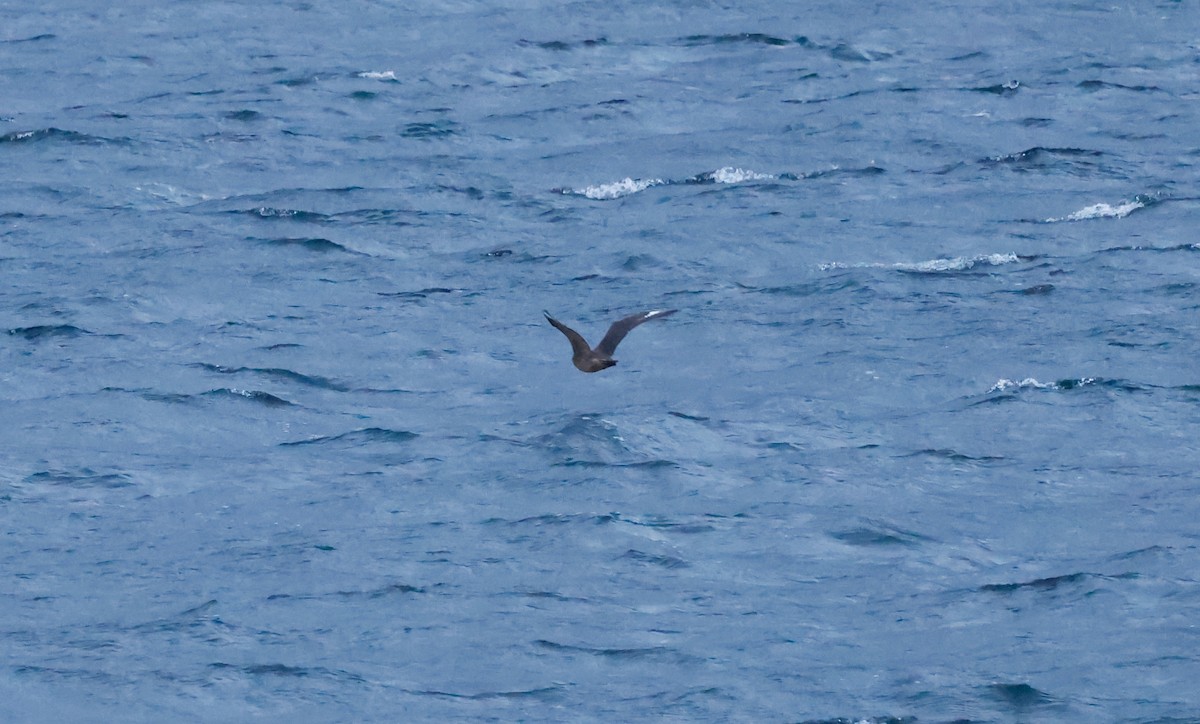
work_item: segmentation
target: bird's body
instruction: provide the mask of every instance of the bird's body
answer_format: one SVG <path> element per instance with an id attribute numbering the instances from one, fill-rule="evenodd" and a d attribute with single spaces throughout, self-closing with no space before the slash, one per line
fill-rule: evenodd
<path id="1" fill-rule="evenodd" d="M 669 316 L 678 310 L 654 310 L 628 316 L 612 324 L 602 341 L 593 349 L 579 333 L 550 316 L 548 312 L 544 313 L 549 323 L 565 335 L 571 344 L 573 354 L 572 361 L 576 368 L 587 373 L 597 372 L 615 365 L 617 361 L 611 357 L 616 348 L 630 330 L 647 321 Z"/>

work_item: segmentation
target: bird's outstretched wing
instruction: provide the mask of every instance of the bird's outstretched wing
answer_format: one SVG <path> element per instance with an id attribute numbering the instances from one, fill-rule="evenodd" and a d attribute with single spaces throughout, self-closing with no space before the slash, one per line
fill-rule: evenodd
<path id="1" fill-rule="evenodd" d="M 587 355 L 591 350 L 590 346 L 579 333 L 550 316 L 548 312 L 544 310 L 544 314 L 549 323 L 565 335 L 570 342 L 573 352 L 573 356 Z"/>
<path id="2" fill-rule="evenodd" d="M 653 310 L 632 315 L 613 323 L 603 339 L 596 348 L 597 351 L 609 356 L 613 354 L 621 341 L 631 330 L 644 322 L 668 316 L 679 310 Z"/>

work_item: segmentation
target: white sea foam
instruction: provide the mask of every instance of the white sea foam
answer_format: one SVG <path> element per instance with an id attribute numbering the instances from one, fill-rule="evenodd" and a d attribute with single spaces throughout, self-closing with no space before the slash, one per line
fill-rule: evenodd
<path id="1" fill-rule="evenodd" d="M 937 259 L 911 264 L 895 264 L 895 268 L 903 270 L 925 272 L 958 271 L 968 270 L 981 265 L 996 266 L 1019 262 L 1019 257 L 1014 253 L 996 253 L 998 254 L 979 255 L 971 257 L 957 257 L 949 259 Z"/>
<path id="2" fill-rule="evenodd" d="M 1047 222 L 1074 221 L 1079 221 L 1103 218 L 1124 218 L 1133 212 L 1146 206 L 1145 202 L 1136 199 L 1115 206 L 1107 203 L 1099 203 L 1088 206 L 1063 217 L 1054 217 L 1046 219 Z"/>
<path id="3" fill-rule="evenodd" d="M 904 262 L 896 263 L 868 263 L 848 264 L 837 262 L 822 263 L 818 267 L 820 271 L 827 271 L 836 269 L 857 268 L 875 268 L 922 272 L 948 272 L 969 270 L 977 266 L 986 265 L 996 266 L 1019 262 L 1020 258 L 1014 253 L 997 253 L 982 255 L 957 257 L 946 259 L 936 259 L 913 263 Z"/>
<path id="4" fill-rule="evenodd" d="M 989 389 L 987 393 L 1002 392 L 1026 388 L 1047 389 L 1056 387 L 1053 383 L 1042 383 L 1034 378 L 1028 378 L 1018 381 L 1002 378 Z"/>
<path id="5" fill-rule="evenodd" d="M 609 183 L 593 185 L 577 189 L 560 189 L 561 193 L 572 195 L 579 195 L 596 200 L 611 200 L 635 194 L 655 186 L 670 184 L 674 182 L 659 178 L 637 179 L 627 177 L 619 181 Z M 737 167 L 723 167 L 710 172 L 706 172 L 690 178 L 683 183 L 706 183 L 733 184 L 757 180 L 776 179 L 775 175 L 763 173 Z"/>
<path id="6" fill-rule="evenodd" d="M 358 73 L 358 77 L 367 79 L 382 80 L 399 80 L 393 71 L 366 71 Z"/>
<path id="7" fill-rule="evenodd" d="M 711 177 L 714 182 L 726 184 L 740 183 L 744 181 L 774 179 L 775 175 L 762 173 L 740 168 L 728 167 L 723 167 L 712 172 Z"/>
<path id="8" fill-rule="evenodd" d="M 571 190 L 563 189 L 564 193 L 581 195 L 594 200 L 612 200 L 640 192 L 651 187 L 667 183 L 661 179 L 634 179 L 628 178 L 612 183 L 589 186 L 582 189 Z"/>
<path id="9" fill-rule="evenodd" d="M 1002 378 L 989 389 L 987 393 L 1002 392 L 1029 388 L 1036 389 L 1047 389 L 1058 390 L 1088 385 L 1096 382 L 1096 378 L 1087 377 L 1072 381 L 1068 384 L 1060 382 L 1043 383 L 1031 377 L 1018 381 Z"/>

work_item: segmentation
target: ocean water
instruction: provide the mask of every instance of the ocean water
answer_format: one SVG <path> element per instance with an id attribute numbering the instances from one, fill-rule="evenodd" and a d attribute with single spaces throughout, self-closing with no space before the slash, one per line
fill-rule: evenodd
<path id="1" fill-rule="evenodd" d="M 1195 721 L 1200 720 L 1200 188 L 1200 11 L 1193 2 L 800 4 L 687 2 L 163 3 L 0 5 L 0 719 L 13 722 L 226 721 Z M 680 312 L 632 331 L 608 371 L 583 376 L 543 309 L 596 340 L 616 317 L 659 307 Z"/>

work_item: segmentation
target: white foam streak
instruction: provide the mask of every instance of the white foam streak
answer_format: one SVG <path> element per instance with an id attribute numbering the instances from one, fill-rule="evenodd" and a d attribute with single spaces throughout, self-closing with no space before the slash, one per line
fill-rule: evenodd
<path id="1" fill-rule="evenodd" d="M 950 259 L 938 259 L 912 264 L 896 264 L 895 268 L 905 270 L 924 272 L 957 271 L 969 270 L 979 265 L 986 265 L 997 266 L 1005 264 L 1019 262 L 1019 257 L 1014 253 L 981 255 L 972 257 L 958 257 Z"/>
<path id="2" fill-rule="evenodd" d="M 898 263 L 867 263 L 849 264 L 834 262 L 820 264 L 818 268 L 822 271 L 851 268 L 873 268 L 930 273 L 937 272 L 943 272 L 966 271 L 980 265 L 988 265 L 995 266 L 1019 262 L 1020 258 L 1014 253 L 996 253 L 983 255 L 956 257 L 948 259 L 937 259 L 913 263 L 902 262 Z"/>
<path id="3" fill-rule="evenodd" d="M 739 183 L 754 180 L 767 180 L 775 178 L 775 175 L 756 172 L 746 169 L 730 167 L 723 167 L 712 172 L 711 179 L 717 183 L 728 184 Z"/>
<path id="4" fill-rule="evenodd" d="M 1105 203 L 1099 203 L 1083 208 L 1064 217 L 1054 217 L 1046 219 L 1047 222 L 1074 221 L 1080 221 L 1104 218 L 1123 218 L 1146 205 L 1143 201 L 1135 200 L 1115 205 Z"/>
<path id="5" fill-rule="evenodd" d="M 677 183 L 697 183 L 736 184 L 750 181 L 776 179 L 775 175 L 763 173 L 737 167 L 724 167 L 700 174 L 681 182 L 666 180 L 660 178 L 642 179 L 627 178 L 614 182 L 588 186 L 578 189 L 560 189 L 561 193 L 571 195 L 578 195 L 595 200 L 612 200 L 638 193 L 655 186 Z"/>
<path id="6" fill-rule="evenodd" d="M 1002 378 L 989 389 L 987 393 L 1004 392 L 1025 388 L 1048 389 L 1056 386 L 1051 383 L 1042 383 L 1034 378 L 1025 378 L 1024 380 L 1018 381 Z"/>
<path id="7" fill-rule="evenodd" d="M 661 179 L 633 179 L 628 177 L 623 180 L 611 183 L 589 186 L 582 189 L 565 192 L 581 195 L 594 200 L 611 200 L 637 193 L 653 186 L 661 185 L 667 183 Z"/>
<path id="8" fill-rule="evenodd" d="M 1002 378 L 988 390 L 988 394 L 999 392 L 1006 392 L 1023 389 L 1049 389 L 1054 390 L 1065 389 L 1062 383 L 1043 383 L 1031 377 L 1018 381 Z M 1094 383 L 1096 378 L 1087 377 L 1080 379 L 1068 387 L 1083 386 Z"/>
<path id="9" fill-rule="evenodd" d="M 358 73 L 358 77 L 367 79 L 380 80 L 399 80 L 394 71 L 366 71 Z"/>

